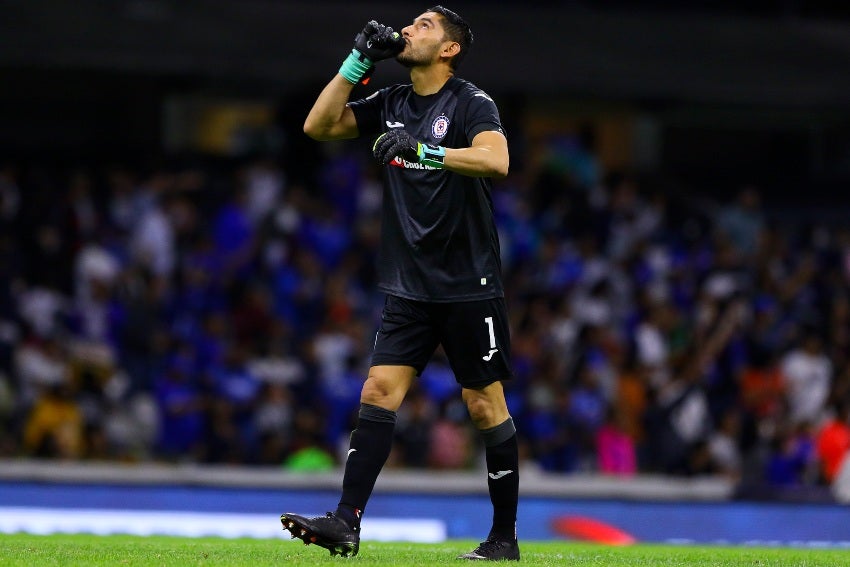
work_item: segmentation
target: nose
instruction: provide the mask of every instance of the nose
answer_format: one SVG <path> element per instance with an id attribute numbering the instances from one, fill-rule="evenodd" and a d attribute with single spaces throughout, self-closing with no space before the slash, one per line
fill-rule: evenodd
<path id="1" fill-rule="evenodd" d="M 401 32 L 402 36 L 406 38 L 409 37 L 413 26 L 409 25 L 402 28 Z"/>

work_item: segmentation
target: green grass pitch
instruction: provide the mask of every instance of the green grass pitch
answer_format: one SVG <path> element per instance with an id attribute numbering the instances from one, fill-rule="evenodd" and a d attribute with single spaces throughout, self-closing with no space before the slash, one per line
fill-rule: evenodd
<path id="1" fill-rule="evenodd" d="M 368 541 L 362 543 L 359 555 L 353 558 L 331 557 L 326 550 L 283 537 L 277 540 L 115 536 L 73 535 L 42 535 L 0 535 L 0 566 L 180 566 L 297 566 L 332 565 L 349 567 L 456 565 L 465 564 L 455 557 L 475 546 L 475 542 L 454 540 L 437 544 L 384 543 Z M 796 567 L 850 566 L 850 550 L 690 546 L 669 546 L 642 544 L 628 547 L 608 547 L 563 541 L 559 542 L 521 542 L 522 566 L 586 566 L 637 567 L 641 566 Z"/>

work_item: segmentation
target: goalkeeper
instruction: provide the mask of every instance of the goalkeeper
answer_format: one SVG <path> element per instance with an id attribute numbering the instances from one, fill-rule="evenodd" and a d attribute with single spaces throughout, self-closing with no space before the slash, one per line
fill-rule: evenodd
<path id="1" fill-rule="evenodd" d="M 338 509 L 315 519 L 285 512 L 280 519 L 293 536 L 329 549 L 332 554 L 355 555 L 359 548 L 361 517 L 378 476 L 390 452 L 396 415 L 404 396 L 440 344 L 444 348 L 472 420 L 485 444 L 488 488 L 493 508 L 492 527 L 485 541 L 461 559 L 518 560 L 520 556 L 516 535 L 518 488 L 518 456 L 516 430 L 506 404 L 502 381 L 511 378 L 509 325 L 502 286 L 499 243 L 494 220 L 490 180 L 506 176 L 509 164 L 508 145 L 493 98 L 454 74 L 472 44 L 472 31 L 461 17 L 440 5 L 424 11 L 399 32 L 371 20 L 355 38 L 354 48 L 316 100 L 305 121 L 304 132 L 318 141 L 368 137 L 377 163 L 385 165 L 381 240 L 378 264 L 378 288 L 387 295 L 367 377 L 362 389 L 358 424 L 351 437 Z M 411 84 L 390 86 L 360 100 L 348 101 L 356 84 L 367 81 L 377 62 L 392 58 L 409 69 Z"/>

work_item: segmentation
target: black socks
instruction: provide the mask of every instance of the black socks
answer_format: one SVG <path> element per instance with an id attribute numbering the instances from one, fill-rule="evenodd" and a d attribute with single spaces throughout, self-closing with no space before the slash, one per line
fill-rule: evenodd
<path id="1" fill-rule="evenodd" d="M 359 530 L 361 515 L 371 495 L 377 478 L 391 451 L 396 413 L 370 404 L 361 404 L 357 428 L 352 433 L 343 482 L 343 489 L 336 514 L 353 528 Z M 516 523 L 519 481 L 518 470 L 518 448 L 516 432 L 512 419 L 508 419 L 496 427 L 480 431 L 484 440 L 490 499 L 493 506 L 493 522 L 489 536 L 504 540 L 516 539 Z"/>
<path id="2" fill-rule="evenodd" d="M 508 418 L 505 422 L 495 427 L 481 431 L 485 444 L 485 453 L 488 477 L 488 489 L 493 508 L 493 523 L 489 536 L 502 540 L 514 540 L 516 536 L 516 521 L 518 502 L 519 477 L 518 472 L 518 448 L 516 432 L 512 419 Z"/>
<path id="3" fill-rule="evenodd" d="M 352 432 L 343 481 L 342 495 L 335 515 L 345 520 L 354 529 L 359 530 L 360 518 L 374 487 L 375 482 L 391 451 L 396 416 L 396 412 L 368 404 L 361 404 L 358 419 L 357 428 Z"/>

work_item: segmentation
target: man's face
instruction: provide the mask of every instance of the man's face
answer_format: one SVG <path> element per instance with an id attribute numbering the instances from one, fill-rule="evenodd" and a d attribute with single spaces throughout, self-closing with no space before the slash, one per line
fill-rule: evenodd
<path id="1" fill-rule="evenodd" d="M 412 24 L 403 28 L 401 32 L 407 43 L 406 48 L 396 57 L 397 61 L 408 67 L 419 65 L 427 65 L 437 60 L 440 53 L 450 41 L 445 38 L 445 32 L 441 22 L 441 16 L 434 12 L 426 12 L 416 18 Z"/>

